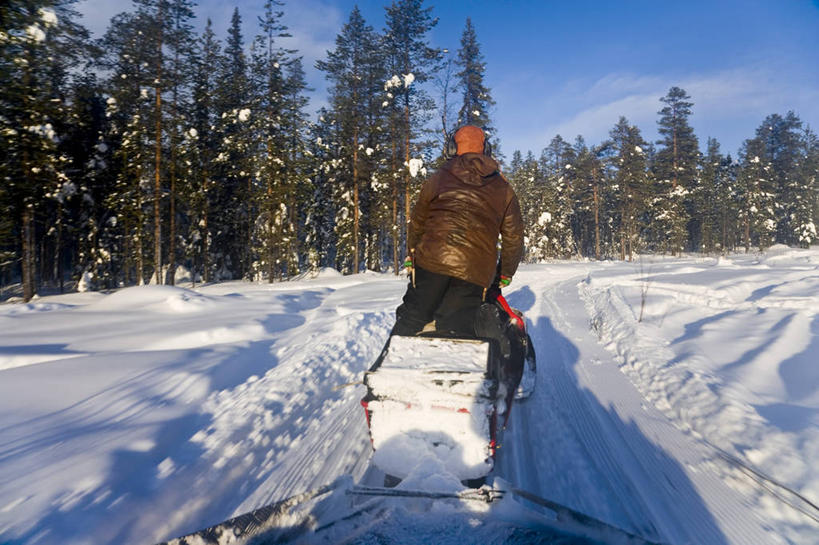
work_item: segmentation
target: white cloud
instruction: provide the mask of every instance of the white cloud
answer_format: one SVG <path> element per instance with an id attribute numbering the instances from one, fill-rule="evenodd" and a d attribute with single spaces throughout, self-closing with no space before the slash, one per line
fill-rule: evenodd
<path id="1" fill-rule="evenodd" d="M 708 74 L 696 74 L 683 77 L 611 73 L 592 81 L 574 80 L 540 97 L 536 108 L 528 113 L 528 119 L 511 127 L 498 124 L 507 153 L 515 149 L 539 152 L 557 133 L 570 142 L 580 133 L 590 145 L 604 140 L 621 115 L 640 128 L 646 141 L 656 141 L 658 113 L 663 106 L 660 100 L 672 86 L 681 87 L 687 92 L 694 104 L 690 121 L 703 147 L 708 136 L 716 137 L 723 145 L 723 152 L 735 153 L 744 139 L 752 137 L 755 129 L 766 115 L 794 110 L 806 124 L 819 118 L 819 88 L 809 82 L 765 66 L 730 69 Z M 503 107 L 503 99 L 498 96 L 499 110 Z"/>

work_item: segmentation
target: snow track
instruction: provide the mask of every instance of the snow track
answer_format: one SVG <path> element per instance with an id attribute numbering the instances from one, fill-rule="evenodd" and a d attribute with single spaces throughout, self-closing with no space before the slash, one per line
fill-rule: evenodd
<path id="1" fill-rule="evenodd" d="M 267 285 L 235 282 L 188 289 L 155 286 L 125 289 L 113 294 L 71 294 L 24 305 L 0 305 L 0 542 L 18 545 L 112 543 L 131 545 L 162 541 L 323 486 L 344 475 L 359 485 L 380 486 L 384 476 L 369 466 L 371 450 L 360 399 L 365 388 L 355 385 L 383 347 L 406 280 L 372 273 L 345 277 L 326 272 L 317 278 Z M 819 349 L 819 252 L 774 248 L 767 254 L 714 259 L 654 259 L 646 267 L 624 263 L 560 263 L 522 267 L 506 295 L 511 305 L 525 311 L 538 359 L 537 387 L 530 398 L 514 405 L 493 472 L 498 487 L 517 488 L 659 543 L 724 545 L 815 545 L 819 530 L 819 373 L 814 361 Z M 489 506 L 467 507 L 455 499 L 392 498 L 355 504 L 360 514 L 335 526 L 315 543 L 560 543 L 530 511 L 550 512 L 519 497 Z M 420 466 L 415 483 L 452 483 Z M 332 514 L 337 499 L 321 506 Z"/>
<path id="2" fill-rule="evenodd" d="M 680 431 L 664 415 L 647 403 L 619 369 L 611 354 L 604 351 L 593 334 L 593 327 L 578 293 L 581 276 L 543 290 L 537 301 L 541 308 L 530 314 L 544 317 L 530 329 L 539 355 L 538 386 L 532 399 L 516 407 L 501 450 L 499 473 L 524 488 L 651 539 L 672 543 L 783 543 L 787 542 L 767 528 L 765 522 L 749 510 L 748 500 L 725 484 L 723 475 L 714 468 L 714 455 L 708 448 Z"/>

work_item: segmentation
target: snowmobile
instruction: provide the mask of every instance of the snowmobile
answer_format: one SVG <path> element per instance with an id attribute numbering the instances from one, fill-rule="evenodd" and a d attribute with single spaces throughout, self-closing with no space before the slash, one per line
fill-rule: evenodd
<path id="1" fill-rule="evenodd" d="M 376 363 L 364 374 L 367 393 L 362 400 L 373 447 L 373 463 L 385 476 L 385 487 L 354 483 L 350 475 L 341 476 L 332 483 L 283 499 L 207 528 L 171 540 L 161 545 L 220 545 L 226 543 L 351 543 L 385 520 L 388 525 L 392 506 L 383 500 L 400 500 L 496 503 L 511 500 L 520 515 L 509 522 L 512 542 L 567 542 L 585 544 L 605 542 L 650 545 L 659 544 L 512 485 L 501 478 L 496 478 L 492 487 L 480 486 L 493 467 L 495 454 L 514 401 L 527 398 L 533 391 L 536 371 L 535 355 L 522 313 L 511 308 L 497 290 L 491 290 L 481 310 L 477 338 L 455 338 L 432 330 L 413 337 L 391 336 Z M 435 457 L 432 463 L 463 480 L 468 489 L 457 490 L 414 489 L 396 485 L 429 456 Z M 515 538 L 515 519 L 520 521 L 520 534 Z"/>
<path id="2" fill-rule="evenodd" d="M 511 308 L 497 287 L 492 286 L 479 312 L 475 338 L 455 337 L 429 327 L 417 336 L 392 336 L 376 362 L 365 374 L 366 395 L 361 399 L 374 451 L 373 463 L 385 473 L 385 486 L 395 486 L 428 456 L 433 456 L 453 475 L 470 487 L 479 488 L 493 467 L 501 433 L 508 421 L 513 400 L 527 398 L 534 388 L 536 367 L 535 353 L 521 312 Z"/>

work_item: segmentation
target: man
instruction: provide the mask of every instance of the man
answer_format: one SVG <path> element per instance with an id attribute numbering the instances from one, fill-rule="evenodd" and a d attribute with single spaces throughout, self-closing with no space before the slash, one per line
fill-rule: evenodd
<path id="1" fill-rule="evenodd" d="M 401 304 L 396 311 L 396 321 L 392 335 L 413 335 L 421 331 L 426 324 L 435 319 L 437 331 L 464 336 L 476 336 L 475 319 L 486 292 L 495 278 L 498 259 L 497 242 L 501 238 L 501 259 L 500 282 L 502 286 L 509 285 L 523 254 L 523 226 L 519 204 L 513 189 L 498 171 L 498 164 L 489 154 L 484 131 L 476 126 L 466 125 L 453 134 L 455 154 L 435 173 L 426 180 L 413 210 L 408 233 L 408 243 L 413 277 Z"/>

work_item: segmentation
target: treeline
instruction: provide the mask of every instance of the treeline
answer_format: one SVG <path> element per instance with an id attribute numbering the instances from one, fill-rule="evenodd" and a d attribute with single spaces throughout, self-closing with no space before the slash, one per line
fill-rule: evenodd
<path id="1" fill-rule="evenodd" d="M 688 121 L 693 103 L 684 90 L 674 86 L 660 100 L 664 105 L 659 112 L 658 126 L 661 138 L 655 145 L 644 140 L 639 129 L 622 116 L 603 143 L 589 146 L 580 135 L 572 144 L 557 135 L 537 158 L 531 153 L 514 152 L 509 176 L 521 199 L 527 227 L 527 253 L 530 260 L 576 256 L 631 259 L 636 252 L 680 253 L 685 251 L 711 254 L 755 247 L 763 249 L 777 243 L 806 247 L 816 242 L 819 219 L 819 143 L 816 136 L 794 113 L 767 115 L 753 138 L 744 141 L 737 160 L 722 153 L 718 140 L 708 137 L 705 154 L 701 153 L 698 139 Z"/>
<path id="2" fill-rule="evenodd" d="M 44 287 L 63 290 L 66 280 L 82 289 L 103 289 L 151 282 L 172 284 L 183 269 L 193 280 L 248 279 L 273 281 L 326 265 L 345 272 L 397 269 L 404 254 L 406 216 L 426 171 L 437 166 L 446 133 L 465 122 L 482 126 L 491 134 L 492 92 L 484 85 L 485 64 L 474 28 L 468 18 L 456 53 L 432 47 L 428 34 L 438 21 L 422 0 L 395 0 L 385 8 L 385 28 L 375 31 L 355 7 L 326 57 L 315 64 L 328 80 L 328 105 L 312 117 L 308 112 L 308 90 L 300 53 L 284 48 L 283 2 L 266 0 L 254 39 L 244 39 L 239 10 L 234 10 L 225 41 L 217 39 L 210 21 L 196 34 L 193 0 L 133 0 L 132 9 L 113 18 L 103 38 L 91 41 L 71 7 L 75 0 L 11 0 L 0 5 L 0 216 L 0 283 L 21 282 L 25 301 Z M 735 161 L 721 154 L 717 142 L 710 139 L 705 157 L 687 121 L 692 105 L 684 91 L 672 87 L 660 116 L 661 140 L 656 149 L 622 118 L 607 141 L 590 147 L 580 137 L 571 145 L 557 136 L 538 158 L 515 152 L 506 174 L 519 193 L 528 225 L 527 247 L 529 260 L 578 255 L 627 258 L 637 251 L 716 251 L 781 242 L 805 246 L 816 240 L 817 196 L 817 141 L 794 114 L 769 116 Z"/>

